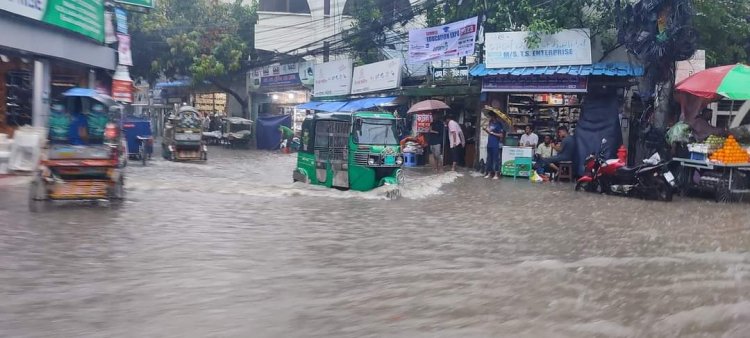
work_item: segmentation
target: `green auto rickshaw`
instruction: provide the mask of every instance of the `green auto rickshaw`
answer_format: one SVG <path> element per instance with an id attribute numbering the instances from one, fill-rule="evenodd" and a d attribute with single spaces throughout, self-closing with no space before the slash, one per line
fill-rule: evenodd
<path id="1" fill-rule="evenodd" d="M 298 153 L 297 166 L 293 173 L 293 180 L 322 186 L 360 191 L 368 191 L 383 185 L 398 185 L 403 183 L 402 165 L 403 159 L 398 138 L 397 120 L 392 114 L 377 112 L 344 112 L 324 113 L 320 112 L 308 116 L 303 123 L 300 149 Z"/>

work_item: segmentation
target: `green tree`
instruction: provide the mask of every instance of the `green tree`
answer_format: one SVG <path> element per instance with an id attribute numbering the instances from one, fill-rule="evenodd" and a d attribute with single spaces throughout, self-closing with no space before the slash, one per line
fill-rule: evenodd
<path id="1" fill-rule="evenodd" d="M 131 29 L 133 44 L 138 47 L 134 49 L 134 59 L 136 65 L 133 69 L 133 74 L 152 80 L 160 74 L 172 77 L 178 74 L 190 75 L 195 85 L 211 84 L 233 96 L 241 104 L 243 116 L 248 116 L 247 95 L 243 91 L 237 92 L 231 88 L 231 83 L 244 79 L 245 62 L 254 52 L 254 26 L 257 20 L 255 4 L 251 6 L 243 5 L 242 0 L 226 3 L 213 0 L 159 0 L 155 8 L 149 14 L 135 17 Z"/>
<path id="2" fill-rule="evenodd" d="M 739 62 L 750 63 L 750 1 L 744 0 L 694 0 L 694 5 L 696 12 L 694 23 L 696 29 L 699 33 L 699 48 L 706 50 L 707 63 L 709 67 L 735 63 Z"/>
<path id="3" fill-rule="evenodd" d="M 434 4 L 427 14 L 427 23 L 431 26 L 455 21 L 475 16 L 481 16 L 486 12 L 486 20 L 484 24 L 485 32 L 520 31 L 531 31 L 527 43 L 531 46 L 537 45 L 540 41 L 542 35 L 556 33 L 562 29 L 581 28 L 587 28 L 591 30 L 592 37 L 599 37 L 605 49 L 610 49 L 615 46 L 616 29 L 617 25 L 618 2 L 611 0 L 498 0 L 494 1 L 476 0 L 463 0 L 460 5 L 456 2 L 443 2 L 436 0 L 431 0 Z"/>

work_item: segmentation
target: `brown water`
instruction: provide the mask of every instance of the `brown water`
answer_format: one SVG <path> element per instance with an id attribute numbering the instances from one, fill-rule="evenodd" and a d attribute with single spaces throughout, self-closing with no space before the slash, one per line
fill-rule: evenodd
<path id="1" fill-rule="evenodd" d="M 157 160 L 145 168 L 133 163 L 128 169 L 128 200 L 120 209 L 83 205 L 55 206 L 40 214 L 27 213 L 24 179 L 0 179 L 0 337 L 609 337 L 747 337 L 750 330 L 750 212 L 746 204 L 726 205 L 695 199 L 682 199 L 668 204 L 572 192 L 571 184 L 532 184 L 524 180 L 489 181 L 468 173 L 435 175 L 423 170 L 409 172 L 405 198 L 388 202 L 381 192 L 364 193 L 346 192 L 289 184 L 293 159 L 283 155 L 212 148 L 208 164 L 174 163 Z"/>

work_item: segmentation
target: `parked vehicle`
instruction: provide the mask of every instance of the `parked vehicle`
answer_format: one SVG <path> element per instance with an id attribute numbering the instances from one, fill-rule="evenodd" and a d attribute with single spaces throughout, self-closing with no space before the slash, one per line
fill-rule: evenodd
<path id="1" fill-rule="evenodd" d="M 253 121 L 247 119 L 236 117 L 229 117 L 224 119 L 223 118 L 222 139 L 222 143 L 226 146 L 231 148 L 240 147 L 249 148 L 252 135 L 252 129 Z"/>
<path id="2" fill-rule="evenodd" d="M 115 102 L 111 97 L 100 94 L 91 89 L 73 88 L 64 93 L 65 106 L 51 110 L 50 118 L 49 146 L 30 185 L 30 196 L 29 207 L 31 211 L 39 211 L 48 201 L 63 200 L 102 200 L 118 201 L 124 198 L 124 179 L 122 153 L 126 152 L 122 136 L 123 107 Z"/>
<path id="3" fill-rule="evenodd" d="M 153 138 L 151 121 L 147 118 L 131 116 L 126 116 L 125 120 L 123 123 L 123 130 L 126 142 L 127 142 L 128 156 L 130 158 L 136 159 L 141 161 L 143 165 L 146 165 L 147 160 L 151 159 L 153 151 Z"/>
<path id="4" fill-rule="evenodd" d="M 203 139 L 201 130 L 202 126 L 200 113 L 194 107 L 188 106 L 183 106 L 175 113 L 169 116 L 168 121 L 165 127 L 162 145 L 162 156 L 166 159 L 173 161 L 190 160 L 194 160 L 207 161 L 207 147 Z"/>
<path id="5" fill-rule="evenodd" d="M 353 113 L 317 113 L 307 117 L 303 123 L 300 149 L 298 153 L 297 166 L 293 173 L 293 181 L 302 182 L 336 188 L 367 191 L 383 185 L 397 185 L 403 183 L 401 168 L 403 158 L 397 136 L 396 118 L 389 114 L 376 112 L 357 112 Z"/>
<path id="6" fill-rule="evenodd" d="M 575 190 L 620 195 L 665 201 L 672 201 L 674 181 L 674 176 L 668 168 L 669 161 L 662 161 L 658 153 L 654 154 L 650 159 L 644 160 L 644 164 L 629 168 L 622 159 L 604 159 L 602 150 L 598 155 L 592 154 L 585 161 L 586 173 L 577 182 Z M 606 142 L 606 138 L 602 143 L 602 149 Z"/>

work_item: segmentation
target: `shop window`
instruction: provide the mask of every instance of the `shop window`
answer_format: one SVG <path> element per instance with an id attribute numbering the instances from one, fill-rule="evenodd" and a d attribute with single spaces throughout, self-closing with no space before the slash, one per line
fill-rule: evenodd
<path id="1" fill-rule="evenodd" d="M 30 72 L 24 71 L 14 71 L 6 73 L 5 84 L 6 94 L 5 103 L 6 113 L 5 120 L 8 125 L 13 126 L 20 126 L 32 124 L 32 112 L 31 108 L 32 96 L 31 76 Z"/>
<path id="2" fill-rule="evenodd" d="M 274 12 L 291 13 L 310 14 L 310 9 L 307 0 L 260 0 L 259 10 L 261 11 Z"/>

